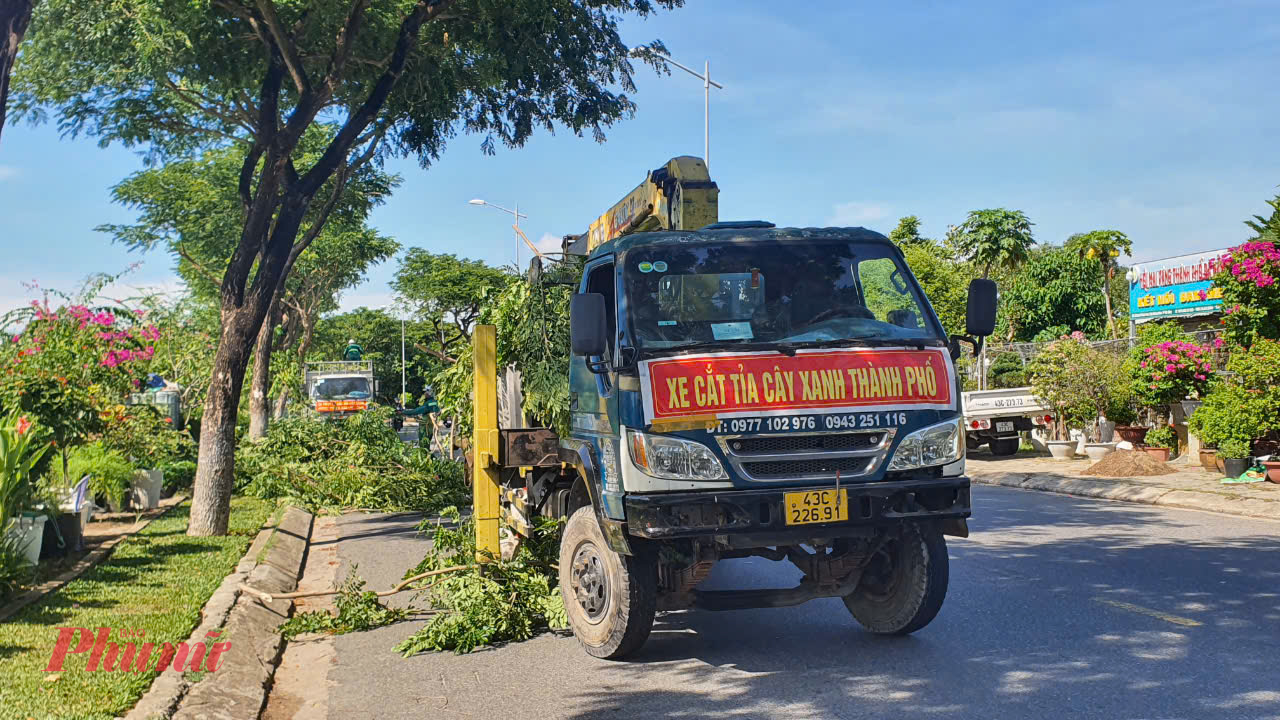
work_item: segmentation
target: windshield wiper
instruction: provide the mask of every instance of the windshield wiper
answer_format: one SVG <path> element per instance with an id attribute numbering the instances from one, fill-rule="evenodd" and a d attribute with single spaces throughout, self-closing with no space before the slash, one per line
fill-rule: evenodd
<path id="1" fill-rule="evenodd" d="M 702 341 L 661 349 L 680 352 L 691 350 L 716 349 L 728 349 L 748 347 L 758 347 L 767 345 L 767 344 L 753 342 L 745 338 L 738 339 L 730 339 Z M 650 350 L 653 351 L 658 350 L 656 347 Z"/>

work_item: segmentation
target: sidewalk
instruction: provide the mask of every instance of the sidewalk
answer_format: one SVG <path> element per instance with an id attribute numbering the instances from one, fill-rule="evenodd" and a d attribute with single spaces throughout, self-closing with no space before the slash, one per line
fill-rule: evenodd
<path id="1" fill-rule="evenodd" d="M 1179 471 L 1169 475 L 1149 477 L 1112 478 L 1081 475 L 1093 463 L 1086 459 L 1059 461 L 1050 458 L 1022 455 L 1006 458 L 997 458 L 985 453 L 969 456 L 966 466 L 973 483 L 1044 491 L 1079 496 L 1208 511 L 1280 521 L 1280 485 L 1268 482 L 1228 485 L 1220 484 L 1221 474 L 1206 472 L 1198 465 L 1183 465 L 1174 460 L 1170 464 Z"/>

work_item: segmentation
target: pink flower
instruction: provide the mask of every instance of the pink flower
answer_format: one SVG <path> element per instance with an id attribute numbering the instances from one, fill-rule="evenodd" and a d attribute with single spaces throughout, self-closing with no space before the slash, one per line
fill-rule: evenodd
<path id="1" fill-rule="evenodd" d="M 1166 364 L 1165 369 L 1167 372 L 1171 372 L 1175 371 L 1176 367 L 1172 364 Z"/>

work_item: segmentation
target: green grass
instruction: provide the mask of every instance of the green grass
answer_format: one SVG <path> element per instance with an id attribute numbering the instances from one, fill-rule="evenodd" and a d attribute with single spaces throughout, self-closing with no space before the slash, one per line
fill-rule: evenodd
<path id="1" fill-rule="evenodd" d="M 62 673 L 45 673 L 60 627 L 113 628 L 112 641 L 119 630 L 144 631 L 143 641 L 156 643 L 153 659 L 165 642 L 184 642 L 199 622 L 201 608 L 244 553 L 276 503 L 248 497 L 236 497 L 232 502 L 230 536 L 198 538 L 185 535 L 190 507 L 185 502 L 117 546 L 110 558 L 0 625 L 0 718 L 114 718 L 131 708 L 151 684 L 156 672 L 85 672 L 88 653 L 67 656 Z"/>

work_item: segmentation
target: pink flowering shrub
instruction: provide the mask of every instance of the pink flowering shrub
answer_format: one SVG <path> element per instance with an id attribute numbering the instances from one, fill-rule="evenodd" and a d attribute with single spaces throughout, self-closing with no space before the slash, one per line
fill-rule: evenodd
<path id="1" fill-rule="evenodd" d="M 1260 338 L 1280 339 L 1280 278 L 1280 249 L 1271 241 L 1256 241 L 1237 246 L 1221 258 L 1221 270 L 1213 277 L 1213 282 L 1223 293 L 1223 323 L 1225 336 L 1232 344 L 1247 348 Z"/>
<path id="2" fill-rule="evenodd" d="M 1212 356 L 1214 348 L 1222 346 L 1223 342 L 1220 337 L 1210 346 L 1179 340 L 1162 342 L 1143 349 L 1138 369 L 1134 374 L 1134 392 L 1144 407 L 1160 408 L 1193 396 L 1200 397 L 1207 391 L 1209 379 L 1213 371 Z"/>
<path id="3" fill-rule="evenodd" d="M 56 446 L 62 450 L 106 429 L 105 409 L 120 402 L 145 379 L 148 362 L 155 352 L 153 343 L 160 337 L 158 327 L 143 325 L 133 313 L 116 314 L 76 304 L 55 308 L 34 300 L 23 328 L 6 343 L 0 344 L 0 406 L 28 413 L 49 432 Z"/>

